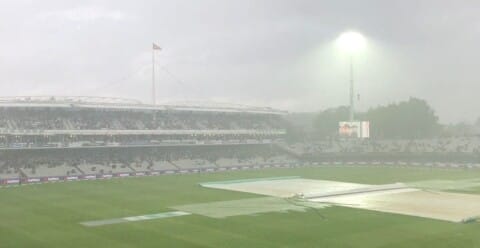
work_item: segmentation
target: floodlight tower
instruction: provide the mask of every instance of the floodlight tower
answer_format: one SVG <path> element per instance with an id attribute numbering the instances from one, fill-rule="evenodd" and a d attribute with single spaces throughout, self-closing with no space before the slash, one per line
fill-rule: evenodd
<path id="1" fill-rule="evenodd" d="M 337 42 L 341 50 L 345 51 L 349 55 L 350 79 L 350 106 L 349 121 L 355 121 L 355 109 L 354 107 L 355 103 L 354 98 L 355 94 L 354 89 L 354 56 L 365 48 L 366 44 L 366 41 L 363 35 L 357 32 L 352 31 L 348 31 L 340 35 Z"/>

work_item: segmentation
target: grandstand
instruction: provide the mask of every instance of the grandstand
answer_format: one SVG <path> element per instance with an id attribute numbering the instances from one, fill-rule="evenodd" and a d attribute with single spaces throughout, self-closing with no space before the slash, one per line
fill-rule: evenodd
<path id="1" fill-rule="evenodd" d="M 294 160 L 282 160 L 281 150 L 273 146 L 284 138 L 286 124 L 283 118 L 285 112 L 273 109 L 229 104 L 182 103 L 158 105 L 150 105 L 127 99 L 92 97 L 2 97 L 0 101 L 0 179 L 3 184 L 11 183 L 59 180 L 87 179 L 173 172 L 187 172 L 210 171 L 223 167 L 251 166 L 264 164 L 290 162 Z"/>
<path id="2" fill-rule="evenodd" d="M 322 141 L 293 143 L 287 143 L 284 138 L 288 124 L 284 119 L 285 112 L 268 108 L 261 108 L 237 105 L 202 104 L 180 104 L 150 105 L 127 99 L 78 97 L 16 97 L 12 98 L 0 98 L 0 184 L 12 184 L 48 181 L 103 178 L 148 175 L 271 167 L 324 164 L 383 164 L 435 166 L 448 166 L 474 168 L 480 167 L 480 138 L 475 136 L 409 140 L 341 139 L 334 138 Z"/>
<path id="3" fill-rule="evenodd" d="M 49 149 L 33 150 L 29 149 L 17 150 L 6 150 L 2 152 L 2 164 L 0 168 L 2 182 L 7 185 L 7 179 L 22 179 L 22 182 L 29 182 L 30 178 L 42 178 L 42 182 L 54 177 L 58 180 L 89 179 L 111 177 L 120 177 L 142 175 L 154 175 L 178 172 L 182 173 L 189 172 L 212 171 L 228 169 L 253 168 L 275 165 L 293 165 L 298 162 L 295 158 L 285 155 L 284 151 L 276 146 L 267 144 L 245 144 L 243 145 L 223 145 L 203 146 L 199 145 L 144 147 L 121 147 L 113 148 L 109 147 L 88 149 Z"/>
<path id="4" fill-rule="evenodd" d="M 454 137 L 444 138 L 422 139 L 408 140 L 404 139 L 388 140 L 364 139 L 333 139 L 325 141 L 305 142 L 300 143 L 284 144 L 284 147 L 295 154 L 302 154 L 337 153 L 440 153 L 471 153 L 475 154 L 480 152 L 480 137 L 473 136 L 471 137 Z"/>
<path id="5" fill-rule="evenodd" d="M 285 134 L 285 123 L 282 117 L 285 112 L 268 108 L 260 108 L 230 105 L 223 106 L 215 105 L 202 107 L 198 105 L 152 105 L 142 104 L 131 100 L 110 98 L 64 97 L 17 97 L 15 98 L 0 98 L 0 147 L 13 149 L 20 148 L 77 147 L 135 145 L 157 145 L 161 143 L 220 143 L 224 142 L 235 143 L 251 142 L 255 143 L 275 139 Z"/>

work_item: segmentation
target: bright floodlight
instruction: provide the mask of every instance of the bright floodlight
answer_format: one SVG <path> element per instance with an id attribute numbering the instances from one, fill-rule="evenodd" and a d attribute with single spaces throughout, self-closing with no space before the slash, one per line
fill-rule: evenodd
<path id="1" fill-rule="evenodd" d="M 357 32 L 351 31 L 350 31 L 343 33 L 338 39 L 338 44 L 340 48 L 341 49 L 347 52 L 352 53 L 358 52 L 364 49 L 366 45 L 366 41 L 363 35 Z"/>

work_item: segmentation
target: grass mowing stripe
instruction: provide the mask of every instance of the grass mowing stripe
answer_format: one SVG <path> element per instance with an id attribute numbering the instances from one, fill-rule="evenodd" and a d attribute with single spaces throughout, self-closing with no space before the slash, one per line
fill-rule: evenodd
<path id="1" fill-rule="evenodd" d="M 298 179 L 302 177 L 298 176 L 286 176 L 284 177 L 276 177 L 256 178 L 246 179 L 232 180 L 222 181 L 204 182 L 199 184 L 202 186 L 219 184 L 227 184 L 242 183 L 247 182 L 266 181 L 279 180 Z"/>
<path id="2" fill-rule="evenodd" d="M 384 247 L 394 248 L 417 247 L 480 247 L 479 224 L 462 225 L 413 217 L 340 207 L 325 208 L 321 210 L 324 220 L 315 211 L 282 213 L 271 212 L 254 216 L 234 216 L 222 219 L 216 219 L 192 214 L 183 218 L 171 218 L 154 221 L 142 221 L 92 228 L 79 225 L 81 221 L 108 219 L 152 213 L 167 212 L 171 206 L 243 199 L 257 196 L 246 193 L 203 189 L 198 183 L 259 177 L 276 177 L 298 175 L 303 178 L 373 184 L 382 184 L 428 180 L 459 180 L 480 178 L 480 170 L 427 168 L 413 167 L 387 167 L 378 165 L 370 167 L 311 167 L 232 171 L 215 173 L 172 175 L 160 177 L 135 177 L 119 180 L 104 180 L 35 185 L 31 187 L 15 187 L 0 190 L 0 247 L 36 247 L 41 248 L 70 247 L 74 248 L 87 247 L 95 248 L 106 247 L 126 248 L 131 247 L 206 247 L 211 248 L 230 247 L 234 248 L 249 247 L 275 248 L 280 247 L 356 247 L 361 248 Z M 474 188 L 470 193 L 480 194 L 480 188 Z M 59 203 L 65 209 L 59 212 Z"/>
<path id="3" fill-rule="evenodd" d="M 190 215 L 190 213 L 179 211 L 174 211 L 172 212 L 168 212 L 153 214 L 137 216 L 126 217 L 113 219 L 100 220 L 83 222 L 80 223 L 81 225 L 89 227 L 101 226 L 106 225 L 124 223 L 126 222 L 141 221 L 157 219 L 168 218 L 180 216 Z"/>

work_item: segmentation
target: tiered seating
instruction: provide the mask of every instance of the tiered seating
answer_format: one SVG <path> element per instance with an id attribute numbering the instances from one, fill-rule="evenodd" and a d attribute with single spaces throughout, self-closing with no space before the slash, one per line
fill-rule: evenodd
<path id="1" fill-rule="evenodd" d="M 253 166 L 267 164 L 274 164 L 295 163 L 294 159 L 286 155 L 279 149 L 270 145 L 258 145 L 254 145 L 222 146 L 224 145 L 185 147 L 140 147 L 102 150 L 92 149 L 75 149 L 57 150 L 43 149 L 33 152 L 26 150 L 19 152 L 15 151 L 14 156 L 7 156 L 10 152 L 3 152 L 4 156 L 0 156 L 0 178 L 20 175 L 29 178 L 56 176 L 75 176 L 112 175 L 119 176 L 136 174 L 136 172 L 167 171 L 176 171 L 208 170 L 215 167 L 230 167 Z"/>
<path id="2" fill-rule="evenodd" d="M 84 172 L 83 173 L 87 175 L 98 174 L 110 174 L 114 173 L 112 167 L 110 166 L 98 163 L 82 163 L 78 165 L 77 165 L 80 170 Z"/>
<path id="3" fill-rule="evenodd" d="M 130 167 L 134 169 L 135 172 L 140 172 L 157 171 L 174 170 L 178 169 L 177 167 L 168 161 L 162 158 L 157 158 L 149 156 L 147 156 L 143 158 L 141 157 L 136 157 L 134 162 L 130 162 Z"/>
<path id="4" fill-rule="evenodd" d="M 231 130 L 232 129 L 258 129 L 262 130 L 275 129 L 283 129 L 284 125 L 282 119 L 278 116 L 271 115 L 245 114 L 240 113 L 190 112 L 186 113 L 180 112 L 161 112 L 110 111 L 88 110 L 80 110 L 72 111 L 68 109 L 57 109 L 53 110 L 37 109 L 12 109 L 0 109 L 0 127 L 5 129 L 14 127 L 23 130 L 99 130 L 105 129 L 114 130 L 137 130 L 141 129 L 160 130 L 170 130 L 174 129 L 179 130 L 186 129 L 190 130 L 221 129 Z"/>
<path id="5" fill-rule="evenodd" d="M 264 161 L 266 162 L 264 163 L 271 164 L 280 164 L 291 163 L 295 163 L 296 161 L 296 160 L 285 155 L 280 155 L 276 156 L 270 157 Z"/>
<path id="6" fill-rule="evenodd" d="M 204 159 L 178 159 L 180 160 L 176 160 L 172 161 L 172 163 L 180 168 L 185 169 L 198 168 L 202 168 L 215 167 L 215 164 L 208 161 Z"/>
<path id="7" fill-rule="evenodd" d="M 123 163 L 115 162 L 111 163 L 108 164 L 108 165 L 111 169 L 112 173 L 128 173 L 132 172 L 132 171 L 128 165 Z"/>
<path id="8" fill-rule="evenodd" d="M 53 165 L 41 164 L 34 167 L 25 169 L 22 169 L 23 173 L 28 177 L 37 177 L 58 176 L 77 176 L 81 175 L 81 172 L 77 169 L 69 165 L 65 164 Z"/>
<path id="9" fill-rule="evenodd" d="M 467 153 L 480 152 L 480 137 L 464 137 L 460 138 L 439 138 L 429 139 L 407 140 L 334 140 L 317 142 L 288 144 L 283 147 L 297 154 L 337 153 L 341 153 L 360 152 L 360 153 L 371 152 L 402 153 L 445 153 L 454 152 Z"/>
<path id="10" fill-rule="evenodd" d="M 20 173 L 18 169 L 14 168 L 1 167 L 0 165 L 0 179 L 7 179 L 14 178 L 18 178 L 20 177 Z"/>
<path id="11" fill-rule="evenodd" d="M 154 160 L 149 168 L 150 171 L 154 171 L 171 170 L 176 170 L 177 168 L 169 162 L 164 160 Z"/>
<path id="12" fill-rule="evenodd" d="M 130 163 L 130 167 L 133 168 L 134 171 L 139 172 L 144 172 L 149 171 L 149 163 L 146 161 L 137 161 L 139 160 Z"/>
<path id="13" fill-rule="evenodd" d="M 247 159 L 229 158 L 221 158 L 217 160 L 216 163 L 219 167 L 227 167 L 246 166 L 255 165 L 255 163 L 253 159 Z"/>

